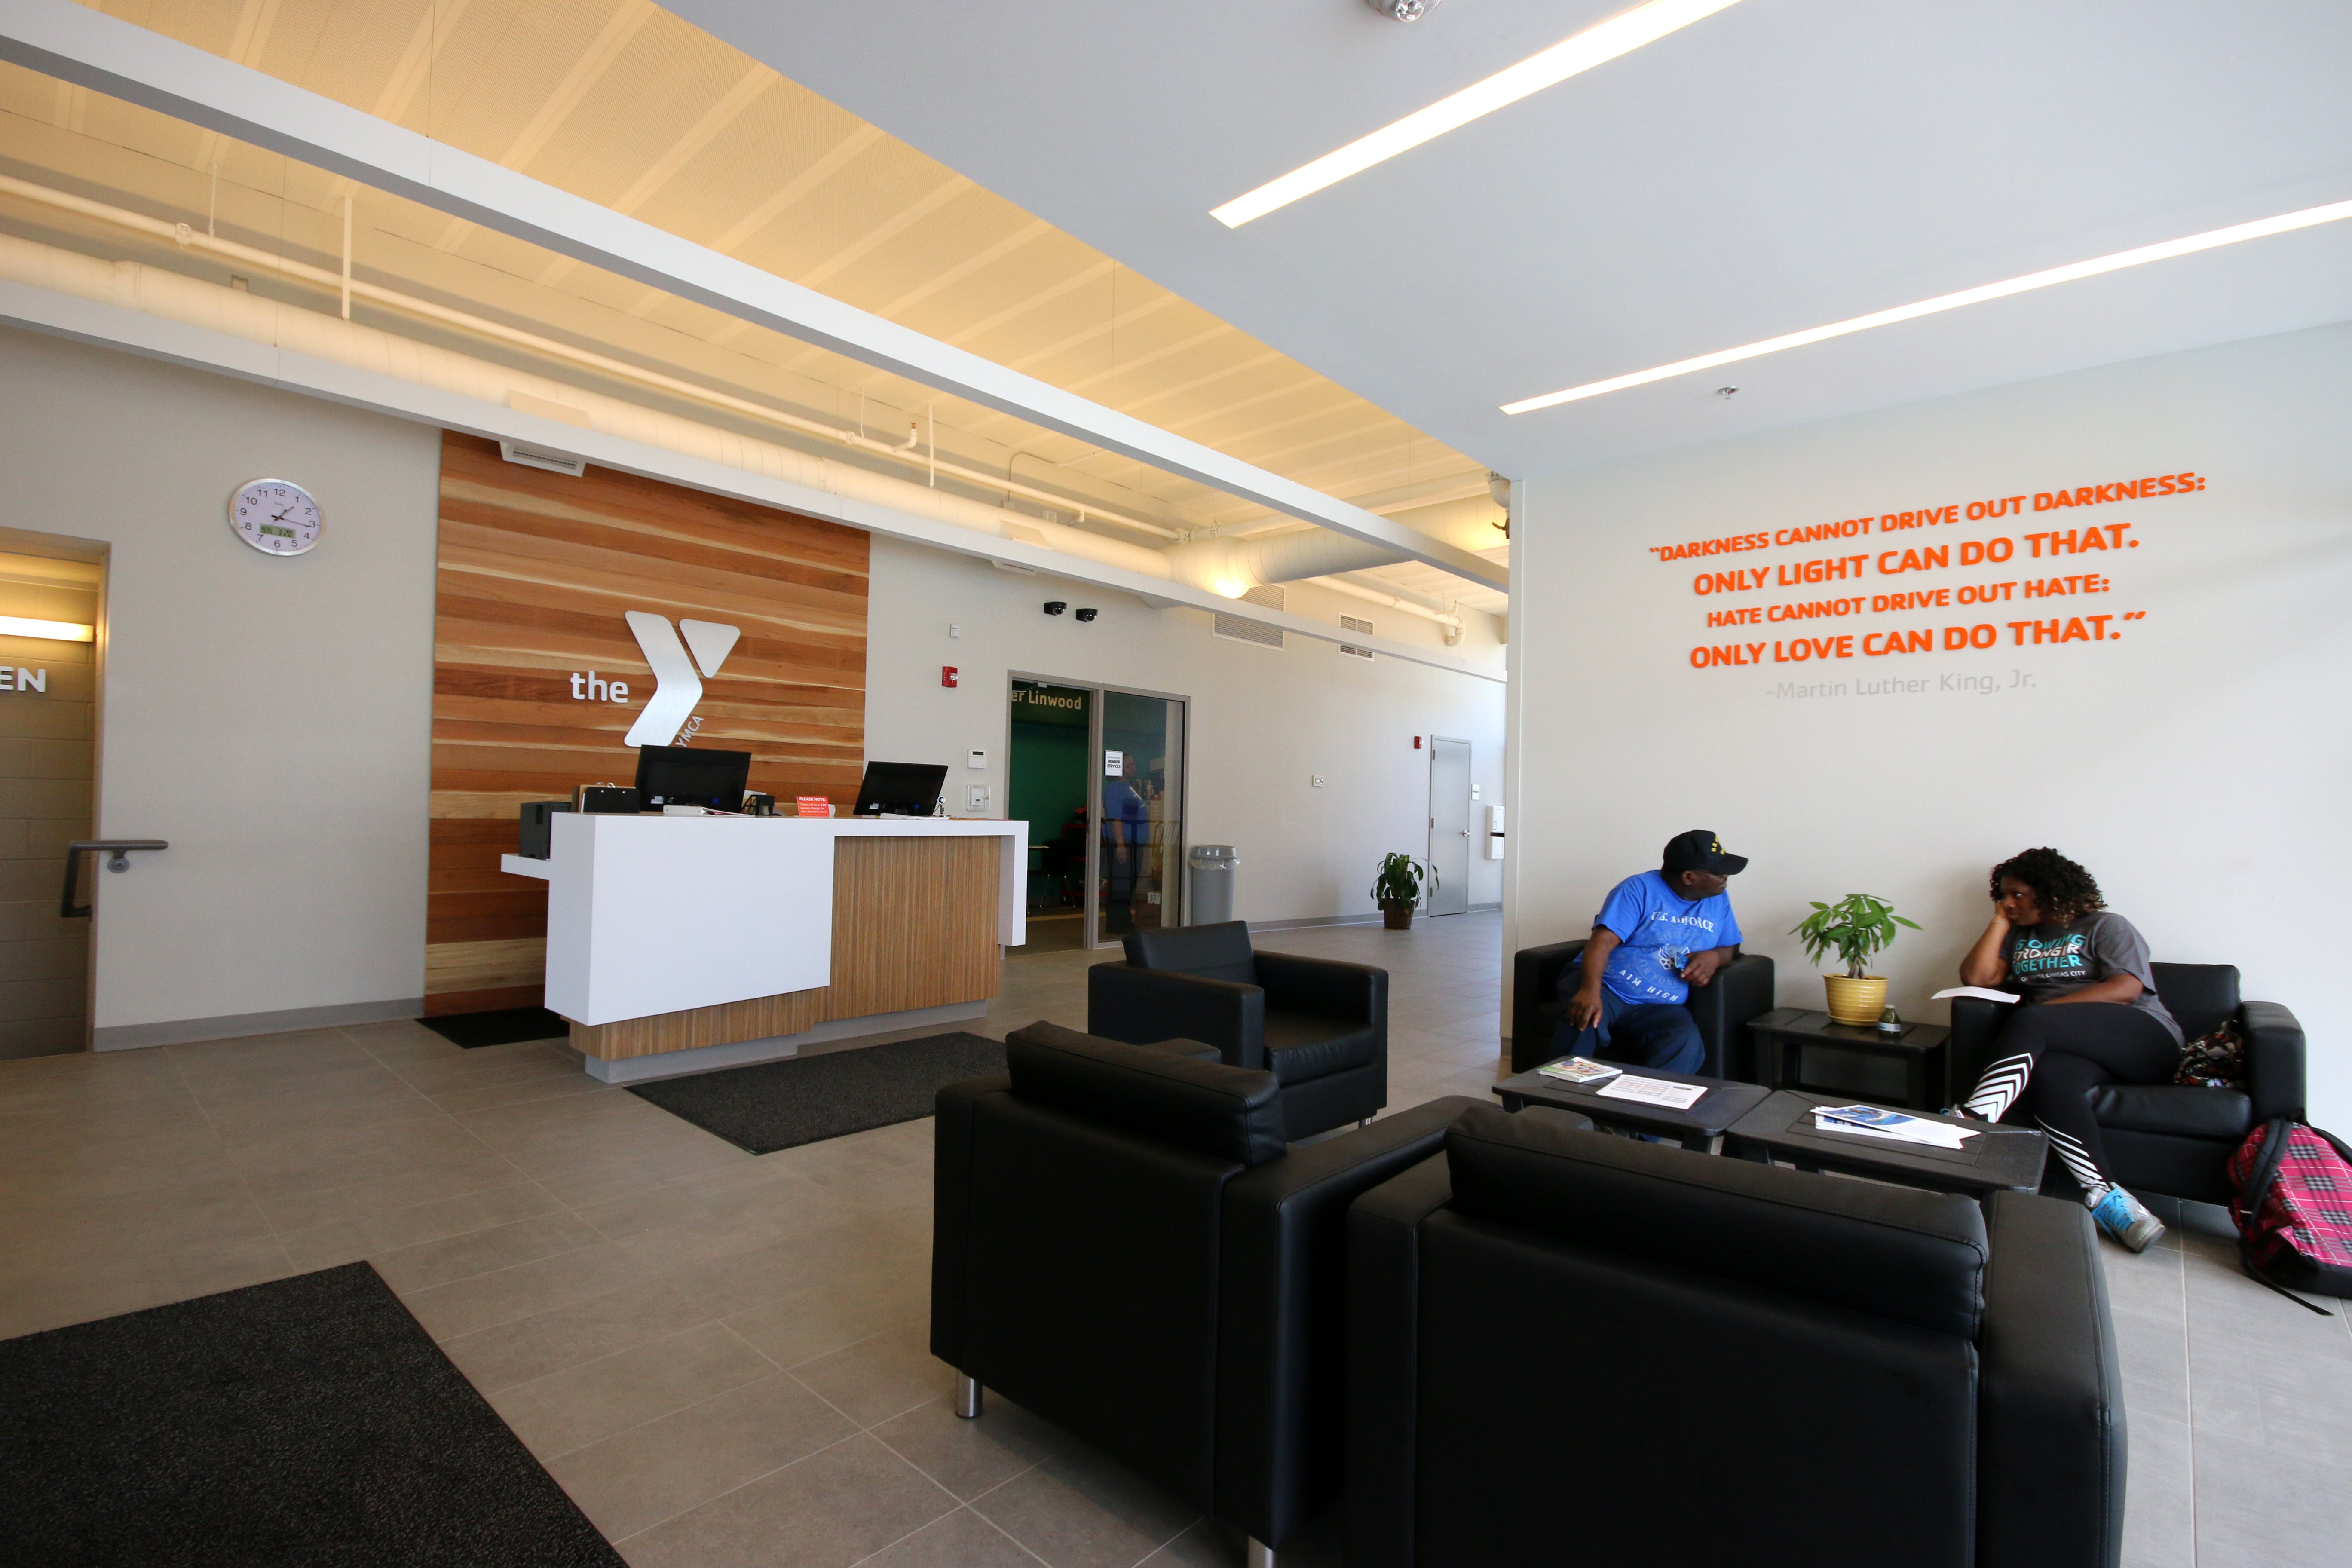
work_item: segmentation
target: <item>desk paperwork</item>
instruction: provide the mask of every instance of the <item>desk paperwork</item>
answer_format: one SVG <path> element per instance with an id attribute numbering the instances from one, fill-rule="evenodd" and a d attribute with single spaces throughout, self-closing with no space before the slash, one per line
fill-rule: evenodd
<path id="1" fill-rule="evenodd" d="M 1598 1097 L 1624 1100 L 1679 1111 L 1687 1110 L 1707 1093 L 1707 1086 L 1647 1079 L 1625 1074 L 1593 1091 Z"/>

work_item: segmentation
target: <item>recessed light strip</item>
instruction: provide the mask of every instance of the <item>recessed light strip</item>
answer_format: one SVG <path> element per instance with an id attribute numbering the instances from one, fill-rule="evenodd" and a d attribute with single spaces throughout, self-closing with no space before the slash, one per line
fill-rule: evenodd
<path id="1" fill-rule="evenodd" d="M 2352 217 L 2352 201 L 2346 201 L 2210 231 L 2031 274 L 1775 338 L 1501 405 L 1505 414 L 1522 414 L 1951 310 L 2147 263 Z"/>
<path id="2" fill-rule="evenodd" d="M 90 642 L 94 640 L 94 627 L 89 625 L 0 615 L 0 635 L 63 641 Z"/>
<path id="3" fill-rule="evenodd" d="M 1212 210 L 1213 216 L 1231 228 L 1238 226 L 1554 84 L 1621 56 L 1736 4 L 1738 0 L 1650 0 Z"/>

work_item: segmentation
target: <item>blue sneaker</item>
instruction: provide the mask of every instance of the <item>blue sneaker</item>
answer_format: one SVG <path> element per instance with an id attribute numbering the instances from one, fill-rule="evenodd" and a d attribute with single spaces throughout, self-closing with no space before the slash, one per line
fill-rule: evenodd
<path id="1" fill-rule="evenodd" d="M 2118 1185 L 2110 1187 L 2105 1195 L 2090 1210 L 2097 1226 L 2136 1254 L 2142 1253 L 2166 1233 L 2164 1225 L 2129 1193 Z"/>

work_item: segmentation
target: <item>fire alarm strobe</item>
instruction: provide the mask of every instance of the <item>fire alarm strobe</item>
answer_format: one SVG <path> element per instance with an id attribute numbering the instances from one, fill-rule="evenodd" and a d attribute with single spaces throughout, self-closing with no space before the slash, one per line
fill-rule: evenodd
<path id="1" fill-rule="evenodd" d="M 941 687 L 952 689 L 958 688 L 959 668 L 951 666 L 943 666 L 941 671 Z"/>

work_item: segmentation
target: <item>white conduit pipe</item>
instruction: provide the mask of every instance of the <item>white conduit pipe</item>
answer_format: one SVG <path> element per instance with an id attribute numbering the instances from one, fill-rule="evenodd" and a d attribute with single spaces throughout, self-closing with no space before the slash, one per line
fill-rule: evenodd
<path id="1" fill-rule="evenodd" d="M 1318 585 L 1437 623 L 1457 635 L 1464 625 L 1459 616 L 1393 593 L 1377 592 L 1332 574 L 1394 563 L 1402 557 L 1392 552 L 1320 529 L 1257 539 L 1217 539 L 1180 544 L 1165 552 L 1173 577 L 1234 598 L 1260 584 L 1315 579 Z"/>
<path id="2" fill-rule="evenodd" d="M 0 174 L 0 193 L 78 214 L 339 291 L 345 303 L 354 296 L 595 371 L 901 461 L 924 464 L 928 473 L 943 473 L 985 488 L 1003 490 L 1078 513 L 1082 521 L 1094 518 L 1172 540 L 1181 537 L 1177 530 L 960 465 L 917 450 L 914 430 L 905 445 L 886 442 L 499 323 L 330 270 L 140 214 Z"/>

